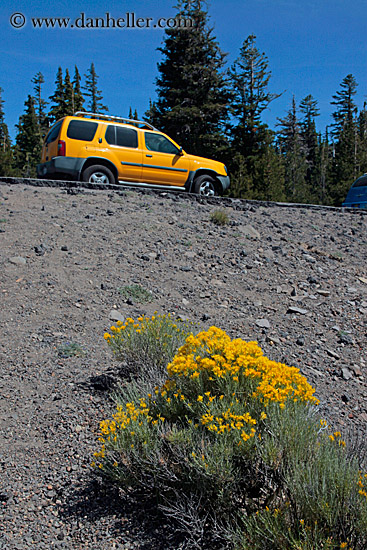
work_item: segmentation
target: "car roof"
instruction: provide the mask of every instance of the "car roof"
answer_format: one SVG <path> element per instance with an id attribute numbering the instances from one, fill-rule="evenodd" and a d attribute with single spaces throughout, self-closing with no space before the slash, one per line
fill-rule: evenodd
<path id="1" fill-rule="evenodd" d="M 127 125 L 133 126 L 139 129 L 147 129 L 159 132 L 159 130 L 149 123 L 145 121 L 138 120 L 111 115 L 107 115 L 98 113 L 85 112 L 79 111 L 72 115 L 71 114 L 70 118 L 77 119 L 84 119 L 96 121 L 107 122 L 113 122 L 118 124 Z"/>

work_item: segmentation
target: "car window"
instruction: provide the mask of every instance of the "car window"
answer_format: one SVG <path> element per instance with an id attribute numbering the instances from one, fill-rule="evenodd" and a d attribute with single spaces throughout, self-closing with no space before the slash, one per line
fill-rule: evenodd
<path id="1" fill-rule="evenodd" d="M 161 135 L 155 133 L 149 132 L 145 132 L 145 142 L 147 150 L 177 155 L 179 151 L 177 147 L 169 140 L 165 137 Z"/>
<path id="2" fill-rule="evenodd" d="M 45 143 L 48 144 L 54 141 L 58 137 L 61 126 L 63 121 L 61 120 L 51 129 L 46 138 L 46 139 Z"/>
<path id="3" fill-rule="evenodd" d="M 86 121 L 82 121 L 72 120 L 69 124 L 67 132 L 67 137 L 73 139 L 85 141 L 92 141 L 95 135 L 98 125 L 98 123 Z"/>
<path id="4" fill-rule="evenodd" d="M 113 125 L 108 125 L 105 136 L 106 141 L 111 145 L 117 145 L 123 147 L 138 148 L 138 138 L 136 130 Z"/>
<path id="5" fill-rule="evenodd" d="M 363 175 L 354 182 L 352 186 L 353 188 L 367 186 L 367 175 Z"/>

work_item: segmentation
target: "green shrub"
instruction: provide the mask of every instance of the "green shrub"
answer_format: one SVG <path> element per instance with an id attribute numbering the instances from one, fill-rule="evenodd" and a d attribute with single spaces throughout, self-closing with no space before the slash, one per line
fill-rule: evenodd
<path id="1" fill-rule="evenodd" d="M 136 284 L 126 285 L 119 289 L 120 294 L 126 299 L 130 299 L 137 303 L 143 304 L 151 302 L 153 300 L 153 296 L 151 292 L 144 288 L 140 285 Z"/>
<path id="2" fill-rule="evenodd" d="M 220 226 L 224 226 L 228 224 L 229 222 L 229 217 L 227 213 L 222 209 L 217 209 L 210 214 L 210 221 L 211 221 L 215 224 Z"/>
<path id="3" fill-rule="evenodd" d="M 328 424 L 318 417 L 314 391 L 297 369 L 272 361 L 265 357 L 256 342 L 245 342 L 240 339 L 231 340 L 222 330 L 213 327 L 207 331 L 189 335 L 167 365 L 166 381 L 144 396 L 138 383 L 133 382 L 120 392 L 112 418 L 101 422 L 100 449 L 96 454 L 93 465 L 101 475 L 109 478 L 126 490 L 135 490 L 149 498 L 154 497 L 161 511 L 176 521 L 196 548 L 234 548 L 238 550 L 305 550 L 350 548 L 361 550 L 367 545 L 367 477 L 360 472 L 356 459 L 349 458 L 339 432 L 331 433 Z M 142 323 L 151 324 L 143 318 L 138 324 L 131 321 L 105 336 L 113 348 L 122 337 L 117 353 L 141 330 Z M 166 344 L 168 340 L 163 329 L 155 337 Z"/>
<path id="4" fill-rule="evenodd" d="M 72 357 L 75 356 L 79 357 L 85 355 L 85 351 L 83 349 L 80 345 L 74 342 L 67 342 L 57 348 L 58 353 L 59 357 L 66 358 Z"/>
<path id="5" fill-rule="evenodd" d="M 152 317 L 142 316 L 135 321 L 131 318 L 127 318 L 125 322 L 119 322 L 110 328 L 110 333 L 105 333 L 104 337 L 119 361 L 123 361 L 128 371 L 138 376 L 149 384 L 163 383 L 166 375 L 165 367 L 173 358 L 179 347 L 184 343 L 187 336 L 191 333 L 195 326 L 193 323 L 174 318 L 170 315 L 154 315 Z"/>

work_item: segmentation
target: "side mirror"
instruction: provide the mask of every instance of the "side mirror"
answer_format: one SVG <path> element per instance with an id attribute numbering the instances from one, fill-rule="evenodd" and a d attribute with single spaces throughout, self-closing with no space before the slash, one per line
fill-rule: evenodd
<path id="1" fill-rule="evenodd" d="M 181 156 L 184 154 L 182 146 L 179 148 L 179 153 L 177 153 Z"/>

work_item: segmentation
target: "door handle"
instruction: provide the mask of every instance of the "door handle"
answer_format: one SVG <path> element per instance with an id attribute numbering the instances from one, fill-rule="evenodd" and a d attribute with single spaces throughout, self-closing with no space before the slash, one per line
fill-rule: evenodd
<path id="1" fill-rule="evenodd" d="M 146 154 L 146 157 L 152 158 L 153 156 L 154 155 Z"/>

